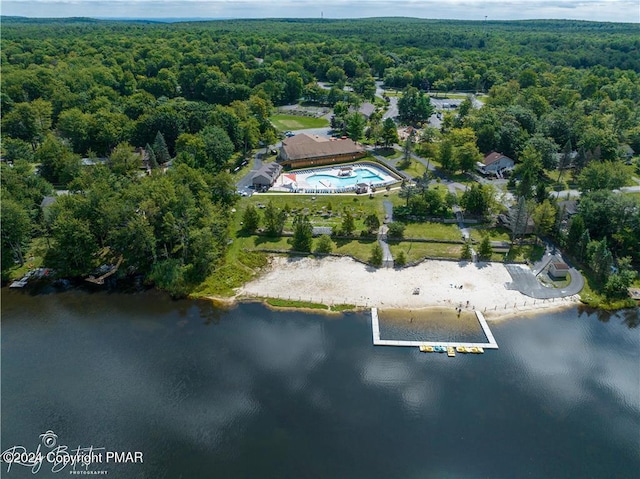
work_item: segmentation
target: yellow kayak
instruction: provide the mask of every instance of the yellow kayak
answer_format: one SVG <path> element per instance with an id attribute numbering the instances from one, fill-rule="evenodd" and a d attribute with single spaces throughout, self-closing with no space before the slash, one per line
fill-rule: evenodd
<path id="1" fill-rule="evenodd" d="M 455 349 L 453 347 L 449 346 L 448 348 L 447 346 L 447 353 L 449 357 L 454 357 L 455 355 Z"/>
<path id="2" fill-rule="evenodd" d="M 458 346 L 457 348 L 456 346 L 456 351 L 460 353 L 467 353 L 468 351 L 466 347 L 464 346 Z"/>

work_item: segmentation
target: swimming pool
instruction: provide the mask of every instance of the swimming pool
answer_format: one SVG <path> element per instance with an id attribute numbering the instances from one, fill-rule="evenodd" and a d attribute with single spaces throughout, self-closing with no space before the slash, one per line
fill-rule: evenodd
<path id="1" fill-rule="evenodd" d="M 364 183 L 368 185 L 370 183 L 377 183 L 385 181 L 384 177 L 380 174 L 378 174 L 368 167 L 359 167 L 353 169 L 351 174 L 348 176 L 338 176 L 338 174 L 328 174 L 330 173 L 314 174 L 306 177 L 306 182 L 313 188 L 341 188 L 353 186 L 359 183 Z"/>
<path id="2" fill-rule="evenodd" d="M 354 163 L 354 164 L 319 167 L 283 172 L 277 179 L 270 191 L 277 191 L 303 193 L 338 193 L 355 191 L 359 188 L 355 185 L 362 184 L 377 188 L 392 184 L 400 180 L 384 167 L 369 163 Z"/>

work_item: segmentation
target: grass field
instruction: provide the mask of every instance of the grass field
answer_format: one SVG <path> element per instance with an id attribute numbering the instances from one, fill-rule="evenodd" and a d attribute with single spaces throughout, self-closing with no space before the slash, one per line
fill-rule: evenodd
<path id="1" fill-rule="evenodd" d="M 455 224 L 449 224 L 425 222 L 423 223 L 407 223 L 404 235 L 407 238 L 416 238 L 440 240 L 461 240 L 461 233 L 459 227 Z"/>
<path id="2" fill-rule="evenodd" d="M 399 168 L 404 172 L 408 174 L 414 178 L 419 178 L 423 175 L 426 170 L 426 166 L 419 162 L 415 160 L 411 160 L 407 168 Z M 402 162 L 398 163 L 398 167 L 400 166 Z"/>
<path id="3" fill-rule="evenodd" d="M 296 130 L 314 128 L 320 128 L 327 127 L 330 123 L 326 120 L 327 119 L 294 115 L 283 115 L 282 114 L 269 117 L 272 123 L 279 131 Z"/>
<path id="4" fill-rule="evenodd" d="M 443 243 L 402 242 L 392 241 L 389 242 L 391 253 L 396 259 L 400 251 L 403 251 L 407 262 L 413 262 L 429 257 L 459 259 L 462 251 L 462 245 Z"/>

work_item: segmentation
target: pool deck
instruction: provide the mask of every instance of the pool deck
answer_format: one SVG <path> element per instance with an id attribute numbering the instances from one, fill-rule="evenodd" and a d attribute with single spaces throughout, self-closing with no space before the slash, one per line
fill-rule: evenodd
<path id="1" fill-rule="evenodd" d="M 377 346 L 407 346 L 411 347 L 430 346 L 456 347 L 461 346 L 468 347 L 481 347 L 485 349 L 498 349 L 498 346 L 492 333 L 483 315 L 480 311 L 475 311 L 478 320 L 488 341 L 487 343 L 452 342 L 430 341 L 387 340 L 380 339 L 380 334 L 378 312 L 377 308 L 372 308 L 371 312 L 373 344 Z"/>
<path id="2" fill-rule="evenodd" d="M 381 188 L 399 181 L 392 172 L 388 171 L 384 166 L 367 162 L 320 166 L 282 172 L 270 190 L 276 192 L 315 194 L 331 194 L 356 192 L 358 185 L 363 183 L 376 188 Z M 356 175 L 350 176 L 340 176 L 340 171 L 348 168 L 353 170 L 360 169 L 368 170 L 374 174 L 376 178 L 361 178 Z M 318 175 L 324 175 L 331 178 L 319 180 L 317 184 L 309 184 L 306 179 Z M 351 178 L 352 182 L 339 184 L 331 181 L 332 179 L 341 183 Z"/>

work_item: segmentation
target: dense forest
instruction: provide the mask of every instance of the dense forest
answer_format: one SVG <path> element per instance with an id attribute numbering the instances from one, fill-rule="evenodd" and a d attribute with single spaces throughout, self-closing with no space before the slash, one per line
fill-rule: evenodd
<path id="1" fill-rule="evenodd" d="M 237 198 L 228 169 L 261 145 L 274 145 L 279 135 L 268 119 L 275 107 L 301 101 L 335 108 L 337 113 L 375 98 L 376 80 L 402 92 L 400 121 L 420 126 L 430 108 L 401 107 L 425 102 L 423 92 L 450 91 L 486 93 L 485 105 L 478 109 L 465 101 L 455 115 L 447 115 L 439 132 L 425 128 L 419 147 L 420 153 L 438 160 L 445 172 L 469 171 L 481 154 L 497 150 L 518 161 L 513 186 L 519 196 L 543 204 L 547 198 L 544 179 L 548 172 L 573 169 L 584 197 L 575 227 L 564 234 L 578 258 L 599 254 L 640 265 L 640 213 L 635 199 L 615 195 L 609 191 L 625 184 L 624 148 L 640 153 L 640 39 L 636 25 L 569 21 L 474 22 L 403 19 L 333 20 L 257 20 L 174 23 L 96 21 L 91 19 L 38 20 L 4 17 L 1 54 L 2 164 L 2 270 L 25 262 L 24 253 L 33 237 L 47 240 L 47 265 L 70 277 L 89 274 L 100 264 L 122 261 L 124 274 L 139 274 L 180 295 L 209 275 L 224 258 L 230 217 Z M 365 141 L 383 135 L 383 126 L 375 115 L 355 131 L 367 131 Z M 54 189 L 68 191 L 45 210 L 39 205 Z"/>

